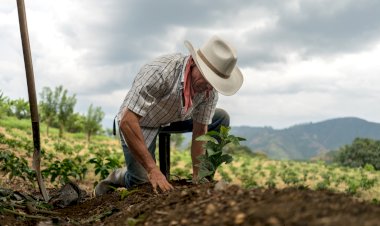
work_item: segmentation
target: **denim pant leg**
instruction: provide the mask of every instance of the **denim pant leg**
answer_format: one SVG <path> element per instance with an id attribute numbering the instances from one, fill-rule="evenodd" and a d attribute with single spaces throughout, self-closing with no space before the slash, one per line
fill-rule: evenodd
<path id="1" fill-rule="evenodd" d="M 212 119 L 212 123 L 208 125 L 208 131 L 219 131 L 221 127 L 222 126 L 229 127 L 230 123 L 230 118 L 228 114 L 225 110 L 218 108 L 216 108 L 215 113 Z"/>
<path id="2" fill-rule="evenodd" d="M 128 147 L 124 141 L 124 140 L 121 134 L 121 144 L 122 146 L 125 159 L 127 168 L 127 171 L 125 175 L 125 182 L 126 188 L 129 188 L 135 185 L 137 185 L 145 183 L 149 181 L 147 175 L 147 173 L 143 166 L 134 158 Z M 156 161 L 155 156 L 156 143 L 156 139 L 154 139 L 148 150 L 152 156 L 154 160 L 155 161 Z"/>

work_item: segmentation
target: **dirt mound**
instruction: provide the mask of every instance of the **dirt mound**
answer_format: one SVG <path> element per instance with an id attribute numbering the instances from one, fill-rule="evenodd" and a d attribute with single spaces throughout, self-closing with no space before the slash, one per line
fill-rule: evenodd
<path id="1" fill-rule="evenodd" d="M 58 225 L 184 225 L 251 225 L 255 226 L 268 225 L 278 226 L 305 225 L 346 225 L 360 225 L 364 226 L 379 225 L 380 206 L 355 200 L 349 196 L 328 191 L 314 191 L 307 189 L 288 188 L 281 190 L 256 189 L 248 190 L 235 186 L 217 186 L 213 183 L 195 185 L 182 181 L 172 182 L 176 190 L 163 194 L 154 194 L 148 184 L 129 191 L 120 191 L 95 198 L 90 198 L 79 204 L 56 210 L 60 214 L 52 220 Z M 17 218 L 7 214 L 0 216 L 0 225 L 37 225 L 37 222 L 25 219 Z M 51 222 L 39 222 L 41 226 Z"/>

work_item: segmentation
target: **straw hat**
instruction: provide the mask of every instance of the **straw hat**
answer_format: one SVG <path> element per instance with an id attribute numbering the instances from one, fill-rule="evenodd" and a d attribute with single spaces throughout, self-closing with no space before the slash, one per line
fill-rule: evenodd
<path id="1" fill-rule="evenodd" d="M 186 47 L 189 51 L 193 58 L 197 66 L 205 78 L 218 92 L 224 95 L 229 96 L 235 94 L 239 90 L 242 85 L 243 81 L 243 76 L 240 70 L 236 65 L 237 61 L 237 56 L 236 52 L 233 47 L 217 36 L 213 36 L 202 48 L 195 50 L 191 43 L 187 39 L 184 43 Z"/>

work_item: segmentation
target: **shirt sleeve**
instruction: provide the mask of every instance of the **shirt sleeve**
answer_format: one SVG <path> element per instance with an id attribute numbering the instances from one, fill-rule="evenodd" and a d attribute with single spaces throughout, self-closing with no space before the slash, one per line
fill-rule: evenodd
<path id="1" fill-rule="evenodd" d="M 193 120 L 206 125 L 210 124 L 212 122 L 212 118 L 215 112 L 216 105 L 218 100 L 218 94 L 217 92 L 214 88 L 213 91 L 209 93 L 209 95 L 207 98 L 206 94 L 201 94 L 205 96 L 204 97 L 202 101 L 194 108 L 192 115 Z"/>

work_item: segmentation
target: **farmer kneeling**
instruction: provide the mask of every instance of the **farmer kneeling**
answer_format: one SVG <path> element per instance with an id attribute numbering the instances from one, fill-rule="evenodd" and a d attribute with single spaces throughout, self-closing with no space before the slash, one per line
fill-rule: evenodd
<path id="1" fill-rule="evenodd" d="M 173 186 L 169 183 L 156 164 L 155 159 L 156 138 L 159 132 L 174 133 L 192 132 L 192 140 L 191 153 L 193 169 L 193 181 L 198 181 L 198 156 L 204 153 L 203 142 L 195 141 L 196 138 L 212 130 L 219 130 L 221 126 L 229 126 L 229 116 L 224 110 L 216 108 L 218 97 L 218 92 L 227 96 L 232 95 L 239 90 L 243 82 L 243 76 L 236 64 L 238 58 L 235 51 L 228 43 L 214 35 L 202 48 L 195 50 L 189 41 L 184 42 L 191 55 L 185 56 L 180 53 L 162 56 L 143 66 L 137 75 L 119 111 L 117 118 L 123 150 L 127 167 L 115 171 L 95 187 L 94 195 L 101 195 L 111 190 L 110 185 L 114 187 L 124 187 L 129 188 L 149 181 L 156 193 L 158 187 L 163 192 L 171 190 Z"/>

